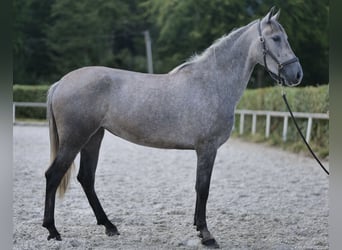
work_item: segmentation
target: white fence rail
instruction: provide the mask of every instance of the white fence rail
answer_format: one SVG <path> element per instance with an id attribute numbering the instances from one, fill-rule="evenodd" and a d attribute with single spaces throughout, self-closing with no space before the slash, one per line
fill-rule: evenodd
<path id="1" fill-rule="evenodd" d="M 272 117 L 283 117 L 283 130 L 282 135 L 283 141 L 287 141 L 288 122 L 290 115 L 288 112 L 269 111 L 253 110 L 236 110 L 235 114 L 240 115 L 239 134 L 244 134 L 245 116 L 250 115 L 252 116 L 252 120 L 251 133 L 254 134 L 256 133 L 257 116 L 266 116 L 265 137 L 268 138 L 270 134 L 270 126 Z M 306 139 L 309 143 L 310 139 L 313 119 L 320 119 L 329 120 L 329 115 L 325 113 L 314 113 L 292 112 L 296 118 L 303 118 L 308 119 L 307 127 L 306 132 Z M 46 107 L 46 103 L 24 102 L 13 102 L 13 124 L 17 123 L 16 122 L 16 107 Z"/>
<path id="2" fill-rule="evenodd" d="M 28 102 L 13 102 L 13 124 L 17 123 L 16 122 L 16 107 L 45 107 L 46 109 L 47 105 L 46 103 L 29 102 Z"/>
<path id="3" fill-rule="evenodd" d="M 265 137 L 268 138 L 270 134 L 271 117 L 283 117 L 283 128 L 282 137 L 283 141 L 287 141 L 288 122 L 290 115 L 288 112 L 270 111 L 248 110 L 236 110 L 235 114 L 239 114 L 240 118 L 239 133 L 243 135 L 244 131 L 245 115 L 252 115 L 252 120 L 251 133 L 255 135 L 256 131 L 257 117 L 260 116 L 266 116 Z M 294 118 L 303 118 L 308 119 L 307 127 L 306 132 L 306 139 L 308 143 L 310 140 L 313 119 L 320 119 L 329 120 L 329 115 L 325 113 L 313 113 L 293 112 Z"/>

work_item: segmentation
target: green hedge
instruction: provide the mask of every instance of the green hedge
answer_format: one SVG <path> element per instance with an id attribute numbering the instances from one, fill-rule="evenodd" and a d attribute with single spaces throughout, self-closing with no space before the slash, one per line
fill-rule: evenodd
<path id="1" fill-rule="evenodd" d="M 266 141 L 273 145 L 278 145 L 296 152 L 306 152 L 306 149 L 291 119 L 288 122 L 287 143 L 282 142 L 283 118 L 272 117 L 270 129 L 270 138 L 266 140 L 265 135 L 265 131 L 266 117 L 258 116 L 257 121 L 257 128 L 256 133 L 253 137 L 250 133 L 252 116 L 246 116 L 244 127 L 245 134 L 241 137 L 238 133 L 238 129 L 234 131 L 233 135 L 256 141 Z M 326 113 L 329 111 L 329 85 L 325 85 L 319 87 L 285 88 L 286 95 L 292 110 L 295 112 Z M 286 107 L 281 95 L 281 88 L 277 87 L 264 88 L 252 90 L 246 90 L 239 103 L 236 109 L 264 110 L 279 111 L 287 111 Z M 329 120 L 313 120 L 310 144 L 313 148 L 322 158 L 329 154 Z M 305 135 L 307 125 L 307 119 L 298 119 L 299 126 Z M 237 114 L 234 128 L 239 128 L 239 118 Z"/>
<path id="2" fill-rule="evenodd" d="M 16 102 L 46 102 L 46 100 L 47 92 L 50 86 L 46 85 L 30 86 L 32 85 L 14 85 L 13 88 L 13 101 Z M 45 108 L 37 107 L 17 107 L 16 110 L 16 118 L 23 119 L 45 119 L 46 117 L 46 110 Z"/>
<path id="3" fill-rule="evenodd" d="M 299 112 L 320 113 L 324 113 L 328 112 L 329 108 L 329 86 L 327 85 L 317 87 L 307 87 L 299 88 L 301 87 L 291 88 L 284 88 L 288 100 L 290 104 L 293 111 Z M 286 107 L 281 96 L 281 87 L 269 87 L 267 88 L 261 88 L 253 90 L 247 89 L 244 93 L 237 107 L 239 109 L 263 110 L 282 111 L 287 111 Z"/>

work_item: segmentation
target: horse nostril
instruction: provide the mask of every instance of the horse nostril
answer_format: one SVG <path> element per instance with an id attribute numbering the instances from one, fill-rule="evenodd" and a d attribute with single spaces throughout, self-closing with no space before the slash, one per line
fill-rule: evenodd
<path id="1" fill-rule="evenodd" d="M 300 71 L 298 71 L 296 77 L 297 81 L 299 81 L 301 79 L 302 75 Z"/>

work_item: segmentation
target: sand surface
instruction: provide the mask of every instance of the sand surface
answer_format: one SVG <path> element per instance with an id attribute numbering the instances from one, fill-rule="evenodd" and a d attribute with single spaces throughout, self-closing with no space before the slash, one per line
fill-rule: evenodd
<path id="1" fill-rule="evenodd" d="M 196 156 L 194 151 L 162 150 L 139 146 L 125 141 L 106 133 L 102 145 L 96 179 L 96 191 L 109 218 L 119 229 L 121 236 L 109 237 L 105 235 L 103 226 L 96 225 L 96 219 L 76 178 L 77 170 L 73 174 L 70 187 L 64 199 L 56 199 L 56 210 L 55 214 L 56 226 L 62 237 L 62 241 L 47 240 L 48 232 L 41 226 L 43 218 L 45 187 L 44 173 L 49 164 L 49 141 L 48 128 L 44 126 L 14 126 L 13 131 L 14 158 L 13 181 L 13 249 L 179 249 L 203 249 L 195 229 L 192 224 L 195 201 L 195 184 Z M 219 149 L 215 164 L 207 208 L 207 219 L 210 231 L 216 238 L 222 249 L 328 249 L 328 178 L 312 158 L 301 156 L 259 144 L 254 144 L 231 139 Z M 328 166 L 328 162 L 323 163 Z"/>

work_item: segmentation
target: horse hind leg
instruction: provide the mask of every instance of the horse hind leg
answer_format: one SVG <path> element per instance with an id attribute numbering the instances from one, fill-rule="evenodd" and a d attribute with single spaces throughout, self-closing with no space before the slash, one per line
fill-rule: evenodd
<path id="1" fill-rule="evenodd" d="M 97 220 L 97 225 L 104 225 L 108 236 L 119 235 L 119 233 L 115 225 L 110 222 L 101 205 L 94 188 L 96 167 L 97 167 L 99 153 L 100 147 L 104 134 L 104 130 L 105 129 L 101 128 L 91 137 L 85 146 L 81 149 L 80 162 L 80 167 L 79 172 L 77 178 L 81 185 L 92 208 L 94 213 Z"/>
<path id="2" fill-rule="evenodd" d="M 55 226 L 54 218 L 55 200 L 56 192 L 59 185 L 63 177 L 71 165 L 79 150 L 77 147 L 61 146 L 57 154 L 55 159 L 45 173 L 46 181 L 46 187 L 45 206 L 44 215 L 43 226 L 48 229 L 49 233 L 48 240 L 55 238 L 57 240 L 61 240 L 61 237 Z"/>

